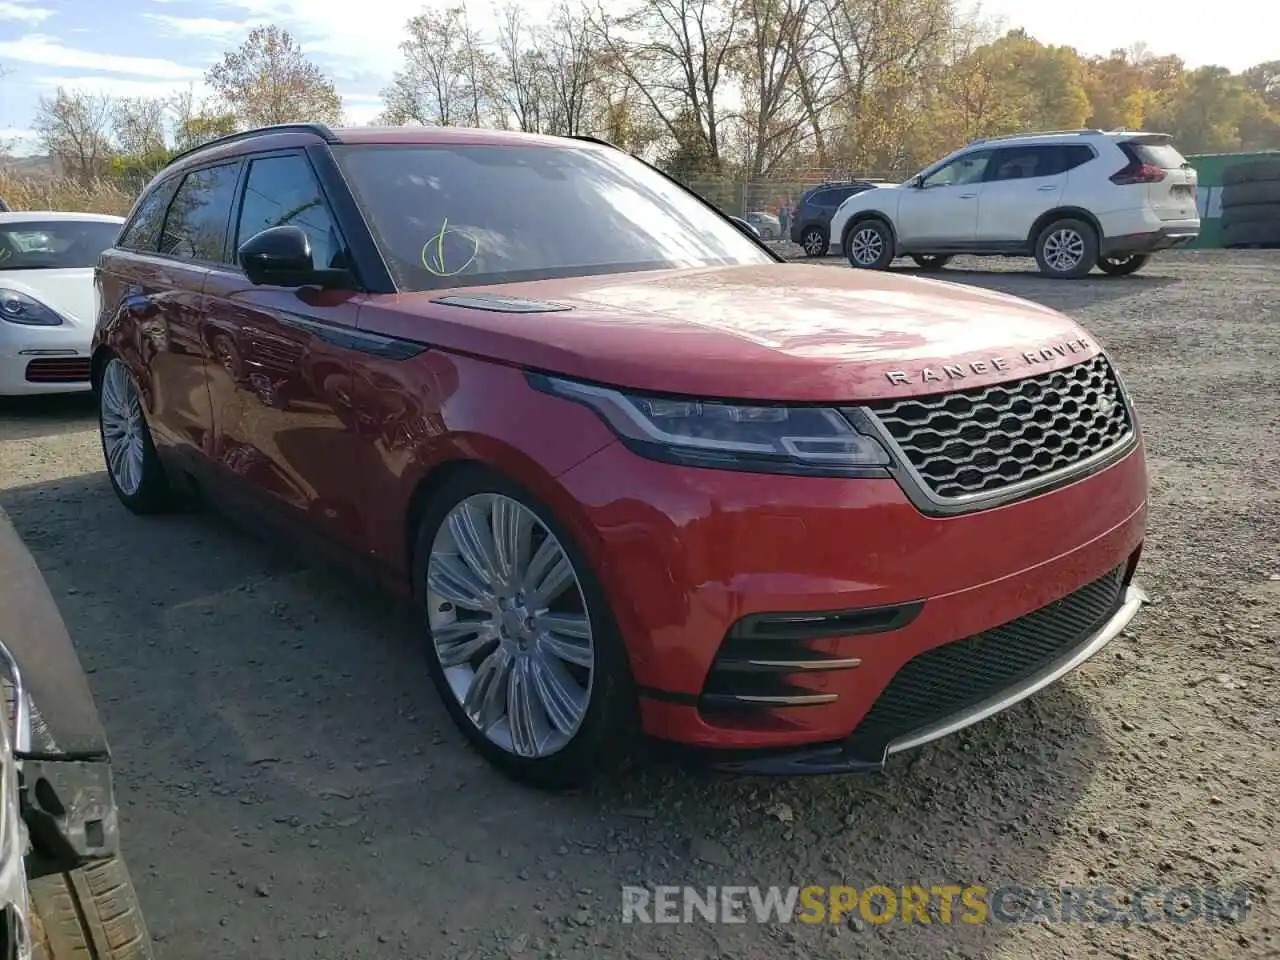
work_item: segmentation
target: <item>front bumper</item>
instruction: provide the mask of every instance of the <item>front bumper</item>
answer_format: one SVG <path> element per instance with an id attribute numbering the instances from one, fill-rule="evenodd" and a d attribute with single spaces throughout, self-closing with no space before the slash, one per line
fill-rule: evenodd
<path id="1" fill-rule="evenodd" d="M 615 443 L 559 478 L 579 521 L 574 525 L 601 579 L 628 650 L 645 730 L 655 738 L 701 749 L 740 751 L 738 761 L 777 760 L 764 755 L 814 749 L 829 759 L 861 726 L 907 665 L 923 655 L 989 636 L 998 650 L 1006 628 L 1116 575 L 1115 592 L 1086 611 L 1090 637 L 1059 635 L 972 683 L 960 717 L 936 717 L 923 710 L 903 745 L 869 751 L 864 739 L 855 766 L 879 767 L 887 755 L 977 721 L 1046 685 L 1096 651 L 1091 632 L 1111 638 L 1137 610 L 1128 589 L 1146 526 L 1146 471 L 1140 442 L 1124 458 L 1080 480 L 1014 503 L 956 516 L 926 516 L 908 501 L 897 481 L 766 476 L 680 467 L 641 459 Z M 799 639 L 793 626 L 816 618 L 839 622 Z M 786 689 L 762 688 L 784 668 Z M 741 652 L 753 644 L 777 656 Z M 850 769 L 848 755 L 837 759 L 838 769 Z M 900 715 L 893 737 L 907 733 Z M 961 670 L 948 676 L 951 684 L 963 681 Z"/>
<path id="2" fill-rule="evenodd" d="M 1121 604 L 1102 626 L 1086 636 L 1079 645 L 999 692 L 888 743 L 878 761 L 867 756 L 852 739 L 811 748 L 770 752 L 751 757 L 724 757 L 715 765 L 726 772 L 761 775 L 809 775 L 863 772 L 881 769 L 890 755 L 917 748 L 955 733 L 1006 710 L 1061 679 L 1098 653 L 1127 627 L 1148 599 L 1141 587 L 1131 584 L 1124 591 Z"/>
<path id="3" fill-rule="evenodd" d="M 0 321 L 0 396 L 18 396 L 83 392 L 91 389 L 89 378 L 91 332 L 71 323 L 50 327 L 23 326 Z"/>

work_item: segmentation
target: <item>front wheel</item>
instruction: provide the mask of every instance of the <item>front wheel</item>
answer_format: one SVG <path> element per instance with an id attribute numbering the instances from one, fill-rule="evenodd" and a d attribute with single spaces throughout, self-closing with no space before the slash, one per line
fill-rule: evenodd
<path id="1" fill-rule="evenodd" d="M 1099 269 L 1104 273 L 1111 276 L 1123 276 L 1133 274 L 1142 268 L 1149 261 L 1149 255 L 1139 254 L 1124 256 L 1105 256 L 1100 258 L 1098 262 Z"/>
<path id="2" fill-rule="evenodd" d="M 153 956 L 150 939 L 130 875 L 123 859 L 118 857 L 93 862 L 69 872 L 44 876 L 30 882 L 33 960 L 150 960 Z"/>
<path id="3" fill-rule="evenodd" d="M 426 624 L 429 672 L 452 718 L 475 749 L 503 773 L 534 786 L 556 789 L 581 782 L 622 756 L 637 713 L 625 649 L 602 588 L 583 553 L 551 511 L 523 487 L 485 468 L 473 467 L 453 475 L 431 498 L 419 527 L 414 568 L 415 593 Z"/>
<path id="4" fill-rule="evenodd" d="M 1065 279 L 1077 279 L 1086 276 L 1098 261 L 1098 237 L 1093 228 L 1083 221 L 1069 218 L 1052 222 L 1041 230 L 1035 244 L 1035 256 L 1041 273 L 1049 277 Z"/>
<path id="5" fill-rule="evenodd" d="M 846 243 L 846 251 L 849 262 L 854 268 L 886 270 L 894 258 L 894 245 L 892 235 L 887 225 L 877 220 L 867 220 L 856 224 L 850 229 Z"/>

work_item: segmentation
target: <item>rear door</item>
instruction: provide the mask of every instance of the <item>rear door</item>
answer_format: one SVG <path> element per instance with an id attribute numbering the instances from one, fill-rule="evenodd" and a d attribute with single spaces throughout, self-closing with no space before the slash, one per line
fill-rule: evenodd
<path id="1" fill-rule="evenodd" d="M 1025 144 L 997 149 L 986 171 L 979 201 L 978 222 L 975 239 L 980 243 L 1011 246 L 1025 243 L 1037 218 L 1061 202 L 1066 183 L 1069 152 L 1083 150 L 1085 160 L 1093 158 L 1089 147 L 1049 144 Z"/>
<path id="2" fill-rule="evenodd" d="M 1129 163 L 1123 170 L 1112 176 L 1112 182 L 1127 187 L 1144 187 L 1145 202 L 1160 220 L 1181 220 L 1197 218 L 1197 194 L 1198 178 L 1195 170 L 1172 144 L 1172 138 L 1166 135 L 1148 135 L 1121 142 L 1119 146 Z"/>
<path id="3" fill-rule="evenodd" d="M 205 283 L 206 337 L 210 349 L 209 389 L 215 409 L 214 458 L 291 519 L 306 520 L 309 528 L 352 544 L 360 533 L 355 423 L 351 406 L 350 334 L 356 327 L 359 295 L 346 291 L 252 285 L 236 261 L 235 250 L 254 234 L 274 226 L 295 225 L 307 232 L 317 267 L 341 267 L 347 263 L 347 248 L 305 153 L 297 150 L 250 156 L 223 261 L 211 270 Z"/>

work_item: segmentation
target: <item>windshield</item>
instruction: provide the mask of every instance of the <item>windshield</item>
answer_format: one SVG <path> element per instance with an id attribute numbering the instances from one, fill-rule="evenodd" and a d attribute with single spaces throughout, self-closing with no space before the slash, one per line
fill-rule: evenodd
<path id="1" fill-rule="evenodd" d="M 451 145 L 350 145 L 334 149 L 399 288 L 409 291 L 680 267 L 773 263 L 771 258 L 735 226 L 657 172 L 620 151 L 591 147 Z"/>
<path id="2" fill-rule="evenodd" d="M 120 230 L 120 224 L 108 221 L 57 220 L 53 221 L 29 221 L 0 224 L 0 270 L 91 268 L 95 266 L 102 252 L 112 246 Z"/>

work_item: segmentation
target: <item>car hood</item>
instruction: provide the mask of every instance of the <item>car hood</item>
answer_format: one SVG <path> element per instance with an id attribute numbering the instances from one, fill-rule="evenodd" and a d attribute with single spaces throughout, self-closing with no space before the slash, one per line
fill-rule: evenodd
<path id="1" fill-rule="evenodd" d="M 8 289 L 23 293 L 41 302 L 61 315 L 70 325 L 92 329 L 96 319 L 96 307 L 93 268 L 78 268 L 29 270 L 0 270 L 0 290 Z"/>
<path id="2" fill-rule="evenodd" d="M 974 287 L 896 274 L 800 264 L 772 264 L 624 274 L 374 297 L 361 309 L 360 328 L 529 368 L 623 387 L 679 394 L 761 400 L 842 401 L 921 394 L 1006 380 L 1079 362 L 1099 349 L 1069 317 L 1037 304 Z"/>

